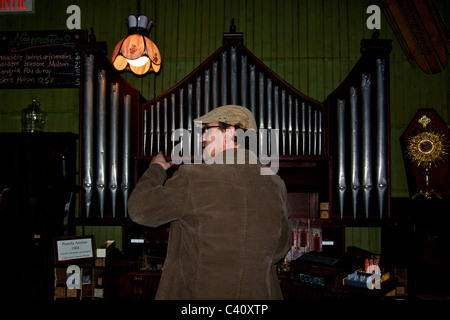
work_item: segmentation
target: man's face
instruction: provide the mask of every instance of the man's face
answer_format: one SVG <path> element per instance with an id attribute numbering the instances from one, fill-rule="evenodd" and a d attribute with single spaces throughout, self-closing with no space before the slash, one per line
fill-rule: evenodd
<path id="1" fill-rule="evenodd" d="M 201 138 L 203 150 L 203 157 L 205 160 L 213 157 L 221 152 L 225 149 L 225 132 L 218 126 L 220 126 L 219 122 L 212 122 L 205 125 L 203 134 L 202 134 Z"/>

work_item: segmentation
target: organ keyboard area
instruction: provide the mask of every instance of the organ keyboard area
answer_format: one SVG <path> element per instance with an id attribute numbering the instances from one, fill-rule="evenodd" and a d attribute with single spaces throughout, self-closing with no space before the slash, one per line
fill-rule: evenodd
<path id="1" fill-rule="evenodd" d="M 396 279 L 391 277 L 389 272 L 379 265 L 380 256 L 351 246 L 347 254 L 338 256 L 327 255 L 322 252 L 312 251 L 305 254 L 290 263 L 289 278 L 289 290 L 286 281 L 281 281 L 287 299 L 293 299 L 300 298 L 296 295 L 302 295 L 302 299 L 306 299 L 310 295 L 312 299 L 328 299 L 332 300 L 349 298 L 354 299 L 363 296 L 371 296 L 378 299 L 395 288 L 396 283 Z"/>

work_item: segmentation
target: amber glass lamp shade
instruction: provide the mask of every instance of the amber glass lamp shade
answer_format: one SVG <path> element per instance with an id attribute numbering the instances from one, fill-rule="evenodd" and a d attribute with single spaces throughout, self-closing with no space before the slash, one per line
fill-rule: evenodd
<path id="1" fill-rule="evenodd" d="M 161 57 L 158 47 L 148 37 L 150 26 L 151 28 L 152 21 L 148 22 L 147 17 L 142 15 L 137 18 L 132 15 L 128 17 L 128 24 L 129 32 L 128 36 L 120 40 L 113 51 L 111 60 L 114 66 L 118 71 L 129 70 L 135 74 L 142 75 L 148 72 L 153 72 L 157 73 L 160 69 L 161 65 Z"/>

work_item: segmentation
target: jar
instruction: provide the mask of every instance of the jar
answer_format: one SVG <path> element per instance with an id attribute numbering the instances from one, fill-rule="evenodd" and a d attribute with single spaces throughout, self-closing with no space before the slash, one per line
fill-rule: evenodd
<path id="1" fill-rule="evenodd" d="M 32 98 L 32 103 L 22 110 L 22 132 L 40 132 L 44 131 L 45 119 L 45 113 L 41 109 L 39 101 L 38 102 L 36 98 Z"/>

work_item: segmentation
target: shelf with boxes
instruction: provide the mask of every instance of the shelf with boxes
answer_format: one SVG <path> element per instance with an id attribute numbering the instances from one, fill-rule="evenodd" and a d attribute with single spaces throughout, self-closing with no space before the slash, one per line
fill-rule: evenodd
<path id="1" fill-rule="evenodd" d="M 115 247 L 115 242 L 110 240 L 105 242 L 103 245 L 96 249 L 95 254 L 92 258 L 85 262 L 79 263 L 75 260 L 71 262 L 62 264 L 56 264 L 54 270 L 54 299 L 69 299 L 94 300 L 107 298 L 108 294 L 109 284 L 111 280 L 109 272 L 109 260 L 113 255 Z"/>

